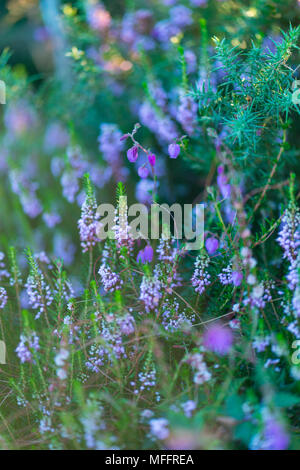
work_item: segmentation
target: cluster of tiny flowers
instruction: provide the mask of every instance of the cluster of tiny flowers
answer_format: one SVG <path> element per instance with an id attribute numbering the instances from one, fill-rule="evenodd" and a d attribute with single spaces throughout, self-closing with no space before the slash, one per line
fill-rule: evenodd
<path id="1" fill-rule="evenodd" d="M 195 264 L 195 269 L 191 280 L 192 284 L 195 289 L 195 291 L 201 295 L 205 290 L 206 287 L 211 284 L 210 277 L 210 275 L 206 270 L 209 264 L 209 258 L 204 254 L 200 254 L 197 258 Z"/>
<path id="2" fill-rule="evenodd" d="M 160 419 L 152 419 L 149 421 L 150 429 L 150 433 L 153 438 L 157 439 L 162 440 L 166 439 L 169 435 L 169 431 L 168 427 L 169 423 L 167 419 L 163 418 L 158 418 Z"/>
<path id="3" fill-rule="evenodd" d="M 63 347 L 62 347 L 58 353 L 56 355 L 54 360 L 57 367 L 57 372 L 56 370 L 57 375 L 60 380 L 65 380 L 67 377 L 67 360 L 69 357 L 69 351 Z"/>
<path id="4" fill-rule="evenodd" d="M 46 306 L 50 306 L 53 301 L 53 295 L 49 286 L 45 282 L 43 273 L 39 269 L 36 274 L 32 274 L 28 276 L 27 282 L 25 286 L 29 299 L 29 303 L 32 308 L 38 311 L 35 318 L 38 319 L 46 310 Z"/>
<path id="5" fill-rule="evenodd" d="M 3 309 L 5 306 L 7 302 L 8 298 L 7 293 L 5 289 L 6 288 L 0 287 L 0 309 Z"/>
<path id="6" fill-rule="evenodd" d="M 283 257 L 291 262 L 296 258 L 298 250 L 300 246 L 300 213 L 299 209 L 293 210 L 289 207 L 285 212 L 284 216 L 282 220 L 282 227 L 279 233 L 277 240 L 284 252 Z"/>
<path id="7" fill-rule="evenodd" d="M 253 341 L 252 346 L 258 353 L 263 352 L 267 349 L 266 348 L 270 345 L 270 336 L 256 336 Z"/>
<path id="8" fill-rule="evenodd" d="M 6 269 L 4 260 L 5 256 L 3 252 L 0 252 L 0 281 L 4 279 L 4 278 L 8 279 L 10 276 L 10 275 Z"/>
<path id="9" fill-rule="evenodd" d="M 220 281 L 222 285 L 228 285 L 232 283 L 232 267 L 230 263 L 225 269 L 224 267 L 222 271 L 218 276 Z"/>
<path id="10" fill-rule="evenodd" d="M 98 345 L 92 345 L 91 347 L 88 361 L 86 363 L 87 368 L 97 373 L 100 371 L 100 367 L 107 362 L 112 363 L 114 358 L 126 357 L 125 349 L 122 343 L 122 334 L 120 328 L 116 328 L 116 327 L 113 323 L 103 322 L 102 327 L 99 333 L 100 338 L 104 344 Z"/>
<path id="11" fill-rule="evenodd" d="M 66 324 L 69 328 L 68 329 L 68 336 L 69 334 L 68 343 L 70 344 L 74 344 L 74 342 L 79 341 L 80 335 L 80 326 L 73 323 L 72 319 L 70 315 L 68 315 L 64 317 L 63 322 L 61 329 L 55 329 L 53 332 L 54 336 L 55 335 L 61 340 L 66 337 Z"/>
<path id="12" fill-rule="evenodd" d="M 152 368 L 152 369 L 141 372 L 138 375 L 138 382 L 131 382 L 131 386 L 135 387 L 134 392 L 135 396 L 142 392 L 146 390 L 150 391 L 149 390 L 156 385 L 156 372 L 155 368 Z"/>
<path id="13" fill-rule="evenodd" d="M 100 267 L 98 273 L 100 275 L 102 284 L 105 291 L 107 292 L 111 292 L 120 289 L 122 286 L 123 282 L 119 275 L 117 273 L 113 272 L 111 268 L 106 263 L 102 263 Z"/>
<path id="14" fill-rule="evenodd" d="M 271 289 L 272 288 L 274 287 L 272 283 L 258 283 L 260 284 L 255 284 L 248 297 L 246 297 L 244 301 L 244 305 L 250 305 L 253 307 L 261 308 L 262 309 L 265 307 L 266 303 L 270 302 L 272 300 Z"/>
<path id="15" fill-rule="evenodd" d="M 135 330 L 135 321 L 133 316 L 128 313 L 124 316 L 120 318 L 118 318 L 118 322 L 120 329 L 121 333 L 125 335 L 129 335 L 133 333 Z"/>
<path id="16" fill-rule="evenodd" d="M 159 240 L 159 244 L 156 251 L 158 256 L 158 260 L 163 262 L 174 263 L 179 252 L 178 248 L 173 246 L 174 244 L 174 240 L 163 237 Z"/>
<path id="17" fill-rule="evenodd" d="M 191 417 L 193 412 L 196 408 L 197 407 L 196 402 L 192 400 L 188 400 L 188 401 L 182 404 L 181 406 L 184 412 L 184 413 L 187 417 Z"/>
<path id="18" fill-rule="evenodd" d="M 127 205 L 122 198 L 119 205 L 119 211 L 116 211 L 115 218 L 115 224 L 112 229 L 113 229 L 115 236 L 116 244 L 119 251 L 120 251 L 122 247 L 126 247 L 129 253 L 133 252 L 134 243 L 134 239 L 131 233 L 131 228 L 128 222 L 127 211 Z"/>
<path id="19" fill-rule="evenodd" d="M 152 277 L 144 276 L 140 288 L 140 300 L 143 301 L 147 313 L 156 309 L 159 303 L 162 293 L 162 286 L 160 281 L 156 277 Z"/>
<path id="20" fill-rule="evenodd" d="M 165 329 L 165 330 L 170 332 L 174 332 L 190 328 L 195 320 L 195 316 L 193 315 L 187 317 L 185 312 L 179 312 L 180 307 L 177 301 L 172 304 L 167 300 L 163 303 L 162 310 L 163 310 L 162 317 L 162 325 Z"/>
<path id="21" fill-rule="evenodd" d="M 299 283 L 296 289 L 295 289 L 292 301 L 293 308 L 295 316 L 295 317 L 299 318 L 300 316 L 300 287 Z"/>
<path id="22" fill-rule="evenodd" d="M 205 362 L 201 353 L 194 353 L 187 358 L 187 363 L 191 365 L 192 368 L 196 370 L 194 377 L 194 383 L 198 385 L 201 385 L 211 379 L 211 373 L 208 371 L 207 366 Z"/>
<path id="23" fill-rule="evenodd" d="M 32 361 L 32 355 L 33 351 L 37 352 L 40 348 L 39 343 L 39 337 L 35 334 L 37 333 L 33 333 L 26 336 L 22 334 L 20 338 L 20 341 L 16 349 L 16 352 L 21 362 L 21 363 L 30 362 Z"/>
<path id="24" fill-rule="evenodd" d="M 298 208 L 296 209 L 291 205 L 285 212 L 284 216 L 282 220 L 282 227 L 279 233 L 277 240 L 284 252 L 283 257 L 290 262 L 289 271 L 287 278 L 288 282 L 288 285 L 291 290 L 295 289 L 298 283 L 298 274 L 297 257 L 300 245 L 300 212 Z"/>
<path id="25" fill-rule="evenodd" d="M 97 211 L 97 205 L 96 201 L 94 197 L 88 195 L 85 200 L 82 206 L 81 213 L 81 217 L 78 222 L 81 245 L 83 252 L 87 251 L 96 244 L 100 240 L 97 236 L 97 230 L 99 222 L 99 216 L 96 211 Z"/>

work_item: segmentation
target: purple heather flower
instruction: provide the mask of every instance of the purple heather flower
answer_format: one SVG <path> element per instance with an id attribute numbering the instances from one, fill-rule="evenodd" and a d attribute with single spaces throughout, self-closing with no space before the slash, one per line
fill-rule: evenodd
<path id="1" fill-rule="evenodd" d="M 138 157 L 138 147 L 136 146 L 132 146 L 127 152 L 127 157 L 129 161 L 129 162 L 133 163 L 136 162 L 136 161 Z"/>
<path id="2" fill-rule="evenodd" d="M 51 287 L 46 284 L 43 273 L 37 268 L 35 273 L 29 274 L 26 285 L 27 294 L 29 298 L 30 305 L 33 309 L 37 310 L 36 319 L 40 318 L 42 313 L 46 312 L 46 307 L 52 304 L 54 298 L 50 288 Z"/>
<path id="3" fill-rule="evenodd" d="M 151 277 L 144 276 L 140 288 L 140 300 L 144 302 L 146 312 L 148 313 L 153 310 L 155 310 L 158 306 L 160 299 L 162 295 L 162 286 L 160 281 L 155 277 L 149 278 Z"/>
<path id="4" fill-rule="evenodd" d="M 87 195 L 81 209 L 81 217 L 78 222 L 81 244 L 84 253 L 97 244 L 100 241 L 97 235 L 97 230 L 99 223 L 99 216 L 97 213 L 97 205 L 95 197 L 92 195 Z"/>
<path id="5" fill-rule="evenodd" d="M 264 444 L 263 449 L 268 450 L 284 450 L 288 448 L 290 439 L 288 434 L 281 423 L 272 417 L 268 417 L 266 421 L 264 432 Z"/>
<path id="6" fill-rule="evenodd" d="M 149 86 L 149 90 L 151 94 L 151 96 L 156 103 L 157 106 L 161 109 L 165 108 L 167 101 L 167 95 L 163 88 L 162 89 L 161 83 L 156 81 L 157 82 L 150 82 Z"/>
<path id="7" fill-rule="evenodd" d="M 5 306 L 7 302 L 8 298 L 6 290 L 2 287 L 0 287 L 0 309 L 3 309 Z"/>
<path id="8" fill-rule="evenodd" d="M 239 271 L 233 271 L 232 274 L 232 282 L 234 286 L 238 287 L 241 283 L 243 279 L 243 274 Z"/>
<path id="9" fill-rule="evenodd" d="M 168 427 L 169 423 L 167 419 L 161 418 L 157 419 L 152 419 L 149 421 L 150 427 L 150 431 L 152 436 L 157 439 L 162 440 L 166 439 L 169 435 L 169 432 Z"/>
<path id="10" fill-rule="evenodd" d="M 154 187 L 154 183 L 152 180 L 148 179 L 142 179 L 137 183 L 136 187 L 136 191 L 135 192 L 136 198 L 140 203 L 150 205 L 152 201 L 152 197 L 151 193 L 152 193 Z"/>
<path id="11" fill-rule="evenodd" d="M 137 262 L 142 262 L 140 263 L 144 264 L 148 262 L 152 262 L 153 258 L 153 248 L 149 245 L 147 245 L 144 249 L 139 251 L 137 258 Z"/>
<path id="12" fill-rule="evenodd" d="M 206 287 L 211 284 L 210 277 L 210 275 L 206 270 L 209 264 L 209 259 L 206 255 L 202 254 L 200 254 L 197 258 L 195 262 L 195 267 L 191 282 L 196 292 L 200 294 L 200 295 L 204 293 Z"/>
<path id="13" fill-rule="evenodd" d="M 155 154 L 149 154 L 148 156 L 148 160 L 151 166 L 154 167 L 156 162 L 156 158 Z"/>
<path id="14" fill-rule="evenodd" d="M 187 417 L 191 417 L 192 416 L 192 412 L 196 409 L 197 406 L 195 401 L 193 400 L 188 400 L 188 401 L 184 403 L 181 405 L 185 414 Z"/>
<path id="15" fill-rule="evenodd" d="M 107 292 L 111 292 L 120 289 L 123 283 L 118 274 L 112 271 L 112 270 L 104 261 L 100 267 L 98 272 L 101 278 L 101 282 L 102 282 L 104 290 Z"/>
<path id="16" fill-rule="evenodd" d="M 232 283 L 232 267 L 230 263 L 228 266 L 222 269 L 222 271 L 218 276 L 222 285 L 228 285 Z"/>
<path id="17" fill-rule="evenodd" d="M 161 42 L 164 47 L 167 48 L 167 46 L 171 37 L 178 35 L 181 31 L 181 30 L 178 25 L 177 25 L 173 22 L 171 20 L 167 19 L 168 20 L 164 20 L 157 22 L 153 30 L 153 34 L 154 38 Z"/>
<path id="18" fill-rule="evenodd" d="M 68 145 L 69 141 L 69 137 L 68 133 L 64 127 L 58 122 L 53 122 L 47 127 L 45 136 L 44 141 L 44 147 L 46 152 L 51 152 L 55 150 L 64 148 Z"/>
<path id="19" fill-rule="evenodd" d="M 174 123 L 169 116 L 164 116 L 158 115 L 157 111 L 153 107 L 148 101 L 144 101 L 138 110 L 139 114 L 139 118 L 142 124 L 148 127 L 153 133 L 157 135 L 158 139 L 164 143 L 166 142 L 169 143 L 178 137 L 178 133 L 176 127 Z"/>
<path id="20" fill-rule="evenodd" d="M 26 335 L 21 335 L 19 344 L 18 345 L 16 349 L 16 352 L 22 364 L 23 363 L 28 362 L 32 362 L 32 354 L 40 349 L 39 342 L 39 337 L 35 334 L 37 333 L 32 333 L 32 334 L 25 336 Z"/>
<path id="21" fill-rule="evenodd" d="M 149 172 L 148 168 L 144 165 L 138 168 L 138 175 L 142 178 L 144 179 L 148 177 L 149 173 Z"/>
<path id="22" fill-rule="evenodd" d="M 170 158 L 175 159 L 179 156 L 180 152 L 180 145 L 175 143 L 168 145 L 168 151 Z"/>
<path id="23" fill-rule="evenodd" d="M 53 213 L 44 213 L 43 215 L 43 219 L 48 227 L 51 228 L 53 228 L 62 221 L 60 215 Z"/>
<path id="24" fill-rule="evenodd" d="M 192 11 L 188 8 L 183 5 L 177 5 L 179 6 L 175 6 L 170 9 L 170 19 L 173 24 L 180 28 L 184 28 L 192 24 L 193 22 L 192 15 Z"/>
<path id="25" fill-rule="evenodd" d="M 60 233 L 56 233 L 54 237 L 53 247 L 53 251 L 56 257 L 62 259 L 64 263 L 65 266 L 69 266 L 73 263 L 74 257 L 76 251 L 76 247 L 75 245 L 70 238 L 65 235 L 63 235 Z"/>
<path id="26" fill-rule="evenodd" d="M 135 321 L 133 316 L 129 314 L 128 314 L 123 317 L 117 320 L 120 328 L 121 333 L 127 336 L 135 332 Z"/>
<path id="27" fill-rule="evenodd" d="M 184 55 L 187 67 L 187 74 L 189 74 L 194 73 L 197 69 L 197 58 L 193 51 L 189 50 L 185 50 Z"/>
<path id="28" fill-rule="evenodd" d="M 220 355 L 224 355 L 228 354 L 232 347 L 233 341 L 233 336 L 232 331 L 228 328 L 219 324 L 208 327 L 203 336 L 203 344 L 205 348 L 216 353 Z"/>
<path id="29" fill-rule="evenodd" d="M 187 363 L 191 365 L 191 366 L 195 371 L 194 379 L 193 379 L 195 384 L 200 385 L 210 380 L 212 376 L 208 369 L 206 364 L 201 353 L 194 353 L 187 358 Z"/>
<path id="30" fill-rule="evenodd" d="M 121 156 L 121 152 L 124 147 L 124 141 L 120 139 L 122 138 L 122 133 L 115 124 L 109 124 L 105 123 L 100 125 L 100 134 L 98 138 L 99 145 L 99 149 L 102 153 L 104 160 L 108 163 L 114 177 L 118 181 L 126 181 L 128 174 L 127 169 L 123 167 L 123 160 Z"/>
<path id="31" fill-rule="evenodd" d="M 214 254 L 217 250 L 219 246 L 219 243 L 217 239 L 213 237 L 210 237 L 206 239 L 205 244 L 206 249 L 209 255 L 210 255 Z"/>
<path id="32" fill-rule="evenodd" d="M 194 102 L 191 96 L 186 95 L 183 91 L 180 94 L 180 103 L 177 112 L 176 118 L 177 120 L 188 135 L 192 135 L 194 133 L 196 125 L 197 113 L 198 108 L 197 103 Z"/>
<path id="33" fill-rule="evenodd" d="M 18 136 L 23 134 L 27 131 L 35 126 L 37 122 L 37 118 L 35 113 L 26 101 L 21 101 L 8 107 L 5 113 L 4 120 L 6 126 L 9 131 L 14 135 Z"/>
<path id="34" fill-rule="evenodd" d="M 288 286 L 291 290 L 295 289 L 298 283 L 298 268 L 297 257 L 300 245 L 300 213 L 299 209 L 291 205 L 285 212 L 282 221 L 282 226 L 280 231 L 277 240 L 284 252 L 283 258 L 287 259 L 290 263 L 288 276 L 287 277 L 288 282 Z"/>
<path id="35" fill-rule="evenodd" d="M 64 172 L 61 178 L 61 184 L 63 188 L 63 195 L 67 200 L 68 202 L 73 203 L 75 200 L 75 196 L 79 189 L 78 179 L 73 171 L 68 170 Z"/>

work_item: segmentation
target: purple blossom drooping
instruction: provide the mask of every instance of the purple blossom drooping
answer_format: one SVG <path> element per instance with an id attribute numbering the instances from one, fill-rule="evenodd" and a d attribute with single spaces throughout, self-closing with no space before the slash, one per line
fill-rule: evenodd
<path id="1" fill-rule="evenodd" d="M 180 145 L 175 143 L 173 143 L 168 146 L 168 151 L 170 158 L 175 159 L 179 156 L 180 152 Z"/>
<path id="2" fill-rule="evenodd" d="M 136 162 L 136 161 L 138 157 L 138 147 L 136 146 L 132 146 L 127 152 L 127 157 L 129 161 L 129 162 L 133 163 Z"/>

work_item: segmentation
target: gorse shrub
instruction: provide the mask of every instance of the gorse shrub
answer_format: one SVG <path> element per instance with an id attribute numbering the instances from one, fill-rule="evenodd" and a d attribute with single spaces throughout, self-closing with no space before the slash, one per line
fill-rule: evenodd
<path id="1" fill-rule="evenodd" d="M 0 173 L 1 180 L 0 293 L 1 384 L 0 447 L 8 449 L 299 449 L 300 333 L 300 270 L 299 153 L 297 72 L 300 28 L 296 26 L 299 7 L 297 1 L 151 0 L 146 7 L 141 1 L 107 2 L 78 1 L 68 5 L 44 0 L 34 18 L 24 10 L 23 17 L 34 31 L 34 40 L 27 40 L 29 50 L 38 47 L 53 65 L 37 60 L 38 77 L 27 72 L 25 66 L 13 65 L 13 55 L 6 49 L 0 59 L 0 77 L 7 85 L 1 130 Z M 158 207 L 166 203 L 194 204 L 194 220 L 197 203 L 204 204 L 205 221 L 203 242 L 199 250 L 186 250 L 186 240 L 177 238 L 175 231 L 186 227 L 163 227 L 158 239 L 135 238 L 126 215 L 127 205 L 137 202 Z M 100 237 L 102 217 L 96 207 L 101 203 L 113 203 L 115 212 L 109 238 Z"/>

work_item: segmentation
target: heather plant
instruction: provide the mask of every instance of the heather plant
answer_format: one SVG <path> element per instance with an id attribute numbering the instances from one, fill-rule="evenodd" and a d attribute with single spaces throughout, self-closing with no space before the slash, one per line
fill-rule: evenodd
<path id="1" fill-rule="evenodd" d="M 0 340 L 1 371 L 0 448 L 5 449 L 99 450 L 116 449 L 235 449 L 274 450 L 299 449 L 300 363 L 300 322 L 299 104 L 297 97 L 299 50 L 298 3 L 263 0 L 152 0 L 146 5 L 138 1 L 117 2 L 78 1 L 61 5 L 59 1 L 36 2 L 34 17 L 25 9 L 21 15 L 35 31 L 29 48 L 37 45 L 53 62 L 50 71 L 39 58 L 39 75 L 32 74 L 28 67 L 13 64 L 13 51 L 3 50 L 0 60 L 0 78 L 6 84 L 6 104 L 2 106 L 0 166 L 1 187 L 0 286 Z M 205 222 L 203 240 L 199 250 L 186 249 L 188 240 L 177 236 L 182 227 L 160 225 L 159 239 L 133 235 L 126 209 L 137 202 L 162 209 L 164 203 L 194 204 L 193 220 L 198 203 L 204 204 Z M 103 237 L 104 214 L 97 207 L 110 202 L 115 208 L 114 218 L 107 237 Z M 8 19 L 15 22 L 12 10 L 8 11 Z"/>

